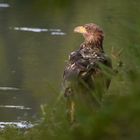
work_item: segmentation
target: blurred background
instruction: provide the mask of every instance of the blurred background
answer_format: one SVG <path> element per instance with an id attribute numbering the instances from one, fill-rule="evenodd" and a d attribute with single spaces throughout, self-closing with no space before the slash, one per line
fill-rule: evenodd
<path id="1" fill-rule="evenodd" d="M 107 54 L 111 56 L 112 48 L 117 51 L 123 49 L 123 53 L 121 57 L 124 64 L 124 66 L 119 75 L 113 79 L 109 90 L 109 94 L 123 95 L 128 94 L 133 90 L 131 85 L 132 79 L 129 79 L 128 73 L 131 73 L 133 79 L 133 71 L 137 71 L 139 74 L 140 64 L 140 20 L 139 16 L 140 10 L 140 0 L 70 0 L 0 0 L 0 122 L 22 121 L 35 120 L 39 118 L 40 106 L 42 104 L 53 104 L 56 100 L 62 90 L 62 84 L 63 70 L 70 52 L 78 47 L 83 40 L 81 36 L 73 33 L 73 29 L 75 26 L 93 22 L 101 26 L 105 33 L 104 47 Z M 113 60 L 113 64 L 115 65 L 115 60 Z"/>

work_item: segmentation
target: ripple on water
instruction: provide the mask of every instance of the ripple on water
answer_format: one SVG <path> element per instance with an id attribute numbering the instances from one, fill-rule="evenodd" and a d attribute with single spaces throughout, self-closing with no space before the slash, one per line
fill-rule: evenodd
<path id="1" fill-rule="evenodd" d="M 39 28 L 23 27 L 12 27 L 14 28 L 10 27 L 11 30 L 19 31 L 30 32 L 40 33 L 43 32 L 47 32 L 51 35 L 65 35 L 67 34 L 60 29 L 56 29 L 58 28 L 55 29 L 53 29 L 51 28 L 52 29 Z"/>
<path id="2" fill-rule="evenodd" d="M 30 109 L 32 108 L 23 106 L 17 105 L 19 106 L 15 105 L 0 105 L 0 108 L 5 108 L 14 109 L 27 110 L 32 110 Z"/>
<path id="3" fill-rule="evenodd" d="M 19 88 L 15 87 L 0 87 L 0 90 L 7 91 L 11 90 L 9 91 L 14 91 L 21 90 Z"/>
<path id="4" fill-rule="evenodd" d="M 0 3 L 0 8 L 7 8 L 11 6 L 7 3 Z"/>
<path id="5" fill-rule="evenodd" d="M 8 126 L 16 128 L 24 129 L 22 128 L 26 129 L 31 128 L 35 126 L 36 125 L 31 123 L 31 122 L 24 121 L 21 121 L 17 122 L 0 122 L 0 129 L 3 129 Z"/>

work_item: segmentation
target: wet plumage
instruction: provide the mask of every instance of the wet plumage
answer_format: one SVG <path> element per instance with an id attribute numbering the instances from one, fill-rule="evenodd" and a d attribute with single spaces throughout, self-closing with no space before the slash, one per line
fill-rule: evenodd
<path id="1" fill-rule="evenodd" d="M 105 69 L 111 69 L 112 67 L 111 61 L 109 57 L 105 54 L 103 47 L 103 43 L 104 35 L 102 30 L 98 25 L 91 23 L 83 26 L 79 26 L 74 29 L 75 32 L 80 33 L 84 36 L 85 41 L 80 45 L 79 49 L 70 53 L 68 62 L 65 68 L 63 77 L 64 81 L 64 94 L 67 100 L 68 112 L 69 118 L 71 122 L 73 122 L 75 118 L 74 119 L 75 109 L 75 104 L 79 102 L 78 100 L 83 100 L 82 104 L 95 108 L 94 107 L 100 106 L 101 100 L 105 90 L 109 87 L 110 81 L 110 77 L 106 73 Z"/>

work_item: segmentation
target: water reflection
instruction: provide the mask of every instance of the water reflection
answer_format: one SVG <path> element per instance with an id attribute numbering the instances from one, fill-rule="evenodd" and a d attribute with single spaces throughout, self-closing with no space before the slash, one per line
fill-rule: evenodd
<path id="1" fill-rule="evenodd" d="M 61 32 L 51 32 L 51 35 L 65 35 L 67 33 Z"/>
<path id="2" fill-rule="evenodd" d="M 38 33 L 43 32 L 48 32 L 52 35 L 66 35 L 66 33 L 62 32 L 61 29 L 50 29 L 38 28 L 24 27 L 16 27 L 12 28 L 9 28 L 17 31 L 23 31 L 30 32 L 34 32 Z"/>
<path id="3" fill-rule="evenodd" d="M 9 108 L 15 109 L 26 110 L 30 110 L 32 108 L 23 106 L 11 105 L 0 105 L 0 108 L 7 108 L 11 109 Z"/>
<path id="4" fill-rule="evenodd" d="M 47 29 L 36 28 L 22 27 L 14 27 L 13 29 L 15 30 L 22 31 L 35 32 L 47 32 L 49 30 Z"/>
<path id="5" fill-rule="evenodd" d="M 11 91 L 15 91 L 19 90 L 19 88 L 13 87 L 0 87 L 0 90 L 6 91 L 11 90 Z"/>
<path id="6" fill-rule="evenodd" d="M 0 3 L 0 8 L 7 8 L 11 6 L 7 3 Z"/>
<path id="7" fill-rule="evenodd" d="M 28 92 L 22 89 L 11 87 L 1 87 L 0 90 L 0 121 L 5 122 L 9 121 L 11 122 L 24 120 L 27 121 L 27 120 L 34 121 L 40 117 L 37 114 L 37 113 L 39 110 L 39 106 L 32 95 Z"/>
<path id="8" fill-rule="evenodd" d="M 0 122 L 0 128 L 2 128 L 2 129 L 6 127 L 7 126 L 15 127 L 17 128 L 24 129 L 22 128 L 26 129 L 31 128 L 35 125 L 31 123 L 26 121 L 21 121 L 19 122 Z"/>

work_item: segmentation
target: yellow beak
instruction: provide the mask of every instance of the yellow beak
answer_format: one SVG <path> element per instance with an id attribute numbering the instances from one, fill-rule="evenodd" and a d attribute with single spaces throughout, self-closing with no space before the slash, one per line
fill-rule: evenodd
<path id="1" fill-rule="evenodd" d="M 81 34 L 87 33 L 86 29 L 82 26 L 77 26 L 79 27 L 74 28 L 74 32 L 79 33 L 83 33 Z"/>

